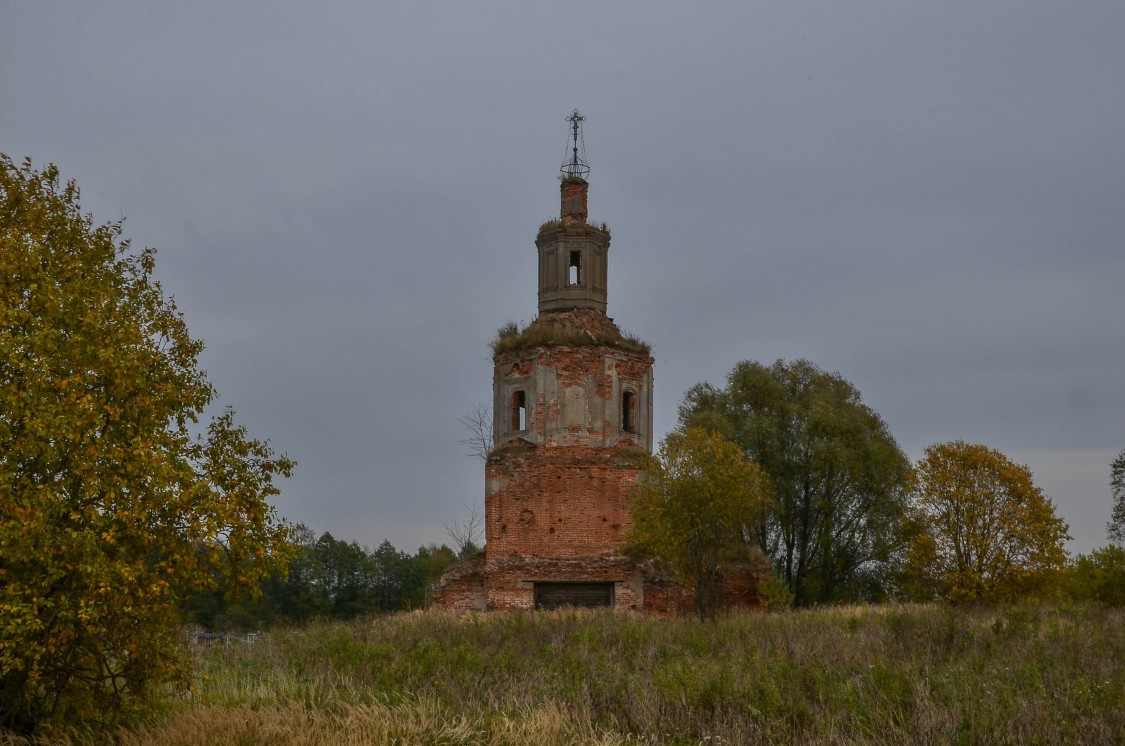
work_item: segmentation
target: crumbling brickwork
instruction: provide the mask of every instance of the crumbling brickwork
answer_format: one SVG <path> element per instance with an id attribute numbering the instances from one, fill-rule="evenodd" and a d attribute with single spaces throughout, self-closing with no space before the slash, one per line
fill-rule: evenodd
<path id="1" fill-rule="evenodd" d="M 535 608 L 535 586 L 544 583 L 607 583 L 613 585 L 612 598 L 614 608 L 657 616 L 674 616 L 689 615 L 695 612 L 694 587 L 681 582 L 665 568 L 652 561 L 640 561 L 621 556 L 561 558 L 513 556 L 496 560 L 483 554 L 466 561 L 445 575 L 429 589 L 429 604 L 441 608 L 463 611 L 497 611 Z M 719 607 L 759 608 L 757 584 L 769 567 L 747 562 L 723 568 L 720 581 Z"/>
<path id="2" fill-rule="evenodd" d="M 648 355 L 599 344 L 550 344 L 496 355 L 494 369 L 494 441 L 501 446 L 512 439 L 523 439 L 537 446 L 556 447 L 580 445 L 612 449 L 624 443 L 652 451 L 651 359 Z M 581 326 L 578 334 L 587 335 L 587 327 Z M 520 417 L 520 407 L 526 408 L 525 416 Z M 604 322 L 613 323 L 603 316 Z"/>
<path id="3" fill-rule="evenodd" d="M 542 448 L 519 444 L 499 449 L 489 460 L 486 469 L 486 543 L 491 557 L 499 559 L 512 556 L 569 558 L 611 556 L 621 554 L 623 533 L 630 521 L 629 502 L 645 452 L 636 446 L 625 445 L 612 450 L 585 446 Z"/>

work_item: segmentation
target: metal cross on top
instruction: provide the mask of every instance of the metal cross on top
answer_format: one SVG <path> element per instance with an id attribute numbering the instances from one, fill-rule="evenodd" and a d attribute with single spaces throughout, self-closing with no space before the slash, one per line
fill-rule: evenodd
<path id="1" fill-rule="evenodd" d="M 581 129 L 581 122 L 585 121 L 586 117 L 581 115 L 576 108 L 567 119 L 571 124 L 572 155 L 569 161 L 564 163 L 560 170 L 568 178 L 584 178 L 589 174 L 590 168 L 583 158 L 579 157 L 579 150 L 581 146 L 583 156 L 585 155 Z"/>

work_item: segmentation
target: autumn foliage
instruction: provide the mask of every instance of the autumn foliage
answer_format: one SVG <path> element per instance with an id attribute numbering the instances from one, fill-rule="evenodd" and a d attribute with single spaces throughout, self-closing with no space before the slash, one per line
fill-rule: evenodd
<path id="1" fill-rule="evenodd" d="M 131 252 L 119 224 L 96 225 L 80 209 L 75 183 L 61 184 L 54 165 L 41 170 L 0 157 L 0 727 L 27 733 L 55 724 L 113 722 L 143 707 L 157 684 L 187 685 L 189 670 L 179 649 L 178 612 L 182 598 L 225 579 L 248 588 L 272 571 L 286 549 L 288 530 L 267 503 L 279 475 L 288 476 L 293 464 L 237 426 L 229 409 L 205 425 L 197 421 L 216 394 L 195 361 L 203 343 L 191 338 L 180 313 L 153 278 L 154 251 Z"/>
<path id="2" fill-rule="evenodd" d="M 906 583 L 916 596 L 942 598 L 957 602 L 1004 602 L 1052 595 L 1058 591 L 1067 557 L 1063 542 L 1069 539 L 1067 523 L 1057 515 L 1053 504 L 1034 483 L 1029 470 L 986 446 L 956 441 L 929 446 L 916 468 L 917 482 L 913 505 L 917 530 L 908 550 L 905 566 Z"/>
<path id="3" fill-rule="evenodd" d="M 740 447 L 716 432 L 698 428 L 687 428 L 670 433 L 661 443 L 659 455 L 644 472 L 640 488 L 632 503 L 632 524 L 625 539 L 633 552 L 663 558 L 694 590 L 696 611 L 702 618 L 710 615 L 716 607 L 721 566 L 726 562 L 745 560 L 753 549 L 752 531 L 770 501 L 767 483 L 758 465 L 744 456 Z"/>

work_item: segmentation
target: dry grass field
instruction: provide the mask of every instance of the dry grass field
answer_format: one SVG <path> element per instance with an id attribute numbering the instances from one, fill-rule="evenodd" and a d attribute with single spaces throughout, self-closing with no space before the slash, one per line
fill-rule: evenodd
<path id="1" fill-rule="evenodd" d="M 825 608 L 785 613 L 732 615 L 709 623 L 582 611 L 478 615 L 410 613 L 273 631 L 257 642 L 197 649 L 199 681 L 193 693 L 172 700 L 145 722 L 115 734 L 73 734 L 61 741 L 76 746 L 113 740 L 127 746 L 363 744 L 793 744 L 912 743 L 1115 744 L 1125 742 L 1125 611 L 1089 605 L 1025 606 L 1000 609 L 911 605 Z"/>

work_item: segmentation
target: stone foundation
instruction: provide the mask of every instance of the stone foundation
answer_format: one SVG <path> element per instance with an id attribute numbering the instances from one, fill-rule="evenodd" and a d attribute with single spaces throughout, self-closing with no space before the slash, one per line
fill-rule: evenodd
<path id="1" fill-rule="evenodd" d="M 613 586 L 612 605 L 615 609 L 662 616 L 690 615 L 696 612 L 693 587 L 683 584 L 652 560 L 642 562 L 623 556 L 560 558 L 532 558 L 515 556 L 491 561 L 482 553 L 451 570 L 429 588 L 427 606 L 451 610 L 478 611 L 529 610 L 536 608 L 535 588 L 537 583 L 607 583 Z M 760 566 L 745 564 L 724 568 L 719 595 L 719 608 L 755 608 L 759 606 L 757 584 L 764 575 Z"/>

